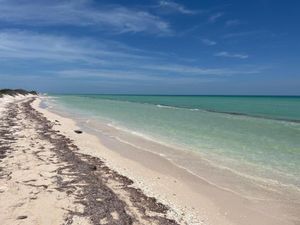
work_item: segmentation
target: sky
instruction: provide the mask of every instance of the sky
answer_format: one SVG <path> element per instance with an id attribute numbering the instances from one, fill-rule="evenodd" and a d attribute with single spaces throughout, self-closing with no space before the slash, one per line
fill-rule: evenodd
<path id="1" fill-rule="evenodd" d="M 90 93 L 113 94 L 174 94 L 235 95 L 300 95 L 300 0 L 253 0 L 249 1 L 233 0 L 142 0 L 9 0 L 0 0 L 0 88 L 21 88 L 51 93 Z"/>

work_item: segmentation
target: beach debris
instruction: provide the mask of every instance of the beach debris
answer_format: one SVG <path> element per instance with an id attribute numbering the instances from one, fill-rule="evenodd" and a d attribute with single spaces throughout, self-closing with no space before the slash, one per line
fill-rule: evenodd
<path id="1" fill-rule="evenodd" d="M 75 133 L 79 134 L 84 133 L 80 130 L 74 130 Z"/>
<path id="2" fill-rule="evenodd" d="M 17 219 L 20 220 L 26 219 L 28 217 L 25 215 L 20 215 L 22 216 L 18 216 Z"/>
<path id="3" fill-rule="evenodd" d="M 96 165 L 92 165 L 91 164 L 90 169 L 94 171 L 98 169 L 97 168 Z"/>

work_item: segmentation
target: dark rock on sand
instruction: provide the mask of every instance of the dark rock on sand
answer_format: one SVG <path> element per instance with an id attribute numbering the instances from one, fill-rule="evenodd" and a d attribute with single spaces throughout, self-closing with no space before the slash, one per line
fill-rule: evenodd
<path id="1" fill-rule="evenodd" d="M 79 134 L 84 133 L 80 130 L 74 130 L 75 133 Z"/>
<path id="2" fill-rule="evenodd" d="M 20 220 L 26 219 L 28 217 L 25 215 L 20 215 L 22 216 L 18 216 L 17 219 Z"/>
<path id="3" fill-rule="evenodd" d="M 93 165 L 92 166 L 91 164 L 90 169 L 94 171 L 97 170 L 97 166 Z"/>

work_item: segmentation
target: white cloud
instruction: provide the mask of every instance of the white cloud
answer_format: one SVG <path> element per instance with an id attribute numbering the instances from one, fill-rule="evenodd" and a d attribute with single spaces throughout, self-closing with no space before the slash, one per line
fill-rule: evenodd
<path id="1" fill-rule="evenodd" d="M 220 12 L 216 13 L 210 16 L 208 20 L 209 20 L 210 23 L 214 23 L 225 14 L 223 13 Z"/>
<path id="2" fill-rule="evenodd" d="M 212 46 L 217 44 L 218 43 L 214 41 L 209 39 L 201 39 L 202 43 L 209 46 Z"/>
<path id="3" fill-rule="evenodd" d="M 223 51 L 221 52 L 219 52 L 215 54 L 215 56 L 222 57 L 237 58 L 242 59 L 246 59 L 250 56 L 246 54 L 245 54 L 227 53 L 229 52 Z"/>
<path id="4" fill-rule="evenodd" d="M 163 0 L 159 2 L 159 7 L 166 9 L 167 9 L 178 12 L 184 14 L 195 14 L 198 12 L 191 10 L 187 9 L 186 7 L 173 1 L 165 0 Z"/>
<path id="5" fill-rule="evenodd" d="M 57 25 L 80 26 L 92 26 L 98 29 L 106 29 L 111 31 L 120 33 L 127 32 L 143 32 L 163 35 L 170 34 L 171 30 L 169 24 L 163 20 L 161 18 L 147 12 L 135 9 L 130 9 L 125 7 L 113 5 L 109 6 L 95 7 L 92 6 L 93 1 L 84 0 L 80 0 L 66 1 L 68 0 L 36 1 L 27 2 L 20 0 L 2 0 L 0 6 L 0 21 L 18 25 L 18 24 L 34 26 L 50 26 Z"/>

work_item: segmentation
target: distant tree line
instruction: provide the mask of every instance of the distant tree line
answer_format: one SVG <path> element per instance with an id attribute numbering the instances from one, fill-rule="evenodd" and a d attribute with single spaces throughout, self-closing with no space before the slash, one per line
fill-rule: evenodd
<path id="1" fill-rule="evenodd" d="M 20 94 L 21 95 L 26 95 L 30 94 L 37 95 L 37 92 L 35 91 L 29 91 L 22 89 L 0 89 L 0 97 L 4 97 L 2 96 L 5 95 L 15 96 Z"/>

